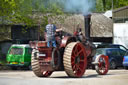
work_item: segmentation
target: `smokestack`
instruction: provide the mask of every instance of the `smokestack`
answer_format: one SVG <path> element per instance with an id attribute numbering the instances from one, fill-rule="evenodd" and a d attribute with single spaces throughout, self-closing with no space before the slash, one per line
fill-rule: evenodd
<path id="1" fill-rule="evenodd" d="M 86 39 L 90 39 L 90 29 L 91 25 L 90 27 L 91 18 L 91 14 L 89 14 L 87 15 L 84 16 L 85 30 L 85 33 Z"/>

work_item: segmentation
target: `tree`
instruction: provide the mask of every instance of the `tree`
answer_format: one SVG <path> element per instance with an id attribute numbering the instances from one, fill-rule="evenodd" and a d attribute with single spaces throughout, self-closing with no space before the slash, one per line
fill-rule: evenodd
<path id="1" fill-rule="evenodd" d="M 27 25 L 27 28 L 23 29 L 23 32 L 26 32 L 26 29 L 32 27 L 30 26 L 36 25 L 37 27 L 37 25 L 42 28 L 44 28 L 47 23 L 48 16 L 49 17 L 50 17 L 54 16 L 58 14 L 63 14 L 62 7 L 61 3 L 59 3 L 59 0 L 0 0 L 0 26 L 1 24 L 0 29 L 1 29 L 0 32 L 1 39 L 0 40 L 9 39 L 10 39 L 10 31 L 11 33 L 10 29 L 6 29 L 8 24 L 11 25 L 16 24 L 20 24 L 26 27 Z M 36 18 L 35 16 L 36 14 Z M 47 14 L 48 13 L 50 14 Z M 43 15 L 40 15 L 41 14 Z M 42 30 L 43 32 L 43 29 Z"/>
<path id="2" fill-rule="evenodd" d="M 106 10 L 106 0 L 102 0 L 104 10 Z"/>
<path id="3" fill-rule="evenodd" d="M 112 0 L 97 0 L 96 2 L 97 4 L 96 5 L 97 11 L 102 11 L 111 10 L 112 8 Z M 128 6 L 128 0 L 113 0 L 113 9 L 119 8 L 124 6 Z"/>
<path id="4" fill-rule="evenodd" d="M 35 20 L 32 20 L 31 16 L 33 16 L 33 12 L 36 11 L 38 11 L 44 14 L 49 12 L 50 13 L 54 14 L 52 15 L 57 14 L 61 14 L 63 13 L 59 6 L 61 5 L 58 4 L 58 0 L 54 0 L 56 2 L 53 2 L 53 0 L 4 0 L 0 0 L 0 17 L 2 17 L 2 20 L 9 20 L 12 24 L 15 23 L 15 24 L 18 23 L 23 23 L 28 25 L 32 25 L 34 21 Z"/>
<path id="5" fill-rule="evenodd" d="M 128 6 L 128 0 L 114 0 L 114 9 L 117 8 L 123 7 L 124 6 Z"/>

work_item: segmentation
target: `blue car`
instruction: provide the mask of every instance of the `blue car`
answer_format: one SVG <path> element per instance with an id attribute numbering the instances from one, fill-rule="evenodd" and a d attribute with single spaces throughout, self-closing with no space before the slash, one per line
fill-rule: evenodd
<path id="1" fill-rule="evenodd" d="M 127 48 L 122 45 L 118 44 L 101 44 L 97 45 L 97 48 L 116 48 L 123 49 L 121 50 L 127 51 Z"/>
<path id="2" fill-rule="evenodd" d="M 127 51 L 123 59 L 123 65 L 125 69 L 128 69 L 128 51 Z"/>
<path id="3" fill-rule="evenodd" d="M 112 69 L 116 69 L 118 67 L 123 67 L 123 63 L 122 65 L 123 59 L 123 57 L 125 54 L 127 52 L 119 48 L 98 48 L 97 50 L 96 48 L 96 53 L 95 57 L 100 54 L 103 54 L 109 57 L 109 67 Z"/>

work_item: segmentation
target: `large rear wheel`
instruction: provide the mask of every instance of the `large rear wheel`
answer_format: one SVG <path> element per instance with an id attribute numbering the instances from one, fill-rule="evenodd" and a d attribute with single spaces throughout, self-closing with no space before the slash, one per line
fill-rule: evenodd
<path id="1" fill-rule="evenodd" d="M 109 68 L 108 57 L 108 56 L 103 55 L 99 55 L 97 56 L 95 61 L 99 63 L 95 65 L 96 72 L 101 75 L 103 75 L 107 74 Z"/>
<path id="2" fill-rule="evenodd" d="M 38 59 L 35 57 L 37 57 L 39 52 L 37 51 L 39 50 L 33 49 L 32 53 L 31 60 L 32 69 L 35 75 L 39 77 L 49 77 L 52 73 L 52 71 L 45 71 L 41 70 L 41 67 L 40 67 Z"/>
<path id="3" fill-rule="evenodd" d="M 82 77 L 83 73 L 84 74 L 87 64 L 87 59 L 86 52 L 84 47 L 81 43 L 77 42 L 71 42 L 73 43 L 69 43 L 66 47 L 65 49 L 63 58 L 64 68 L 67 74 L 71 77 Z"/>

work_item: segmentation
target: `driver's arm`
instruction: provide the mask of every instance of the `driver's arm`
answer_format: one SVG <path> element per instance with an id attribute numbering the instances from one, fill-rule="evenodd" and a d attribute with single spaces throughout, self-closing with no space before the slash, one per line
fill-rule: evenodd
<path id="1" fill-rule="evenodd" d="M 56 32 L 58 32 L 62 31 L 62 28 L 58 29 L 56 29 Z"/>

